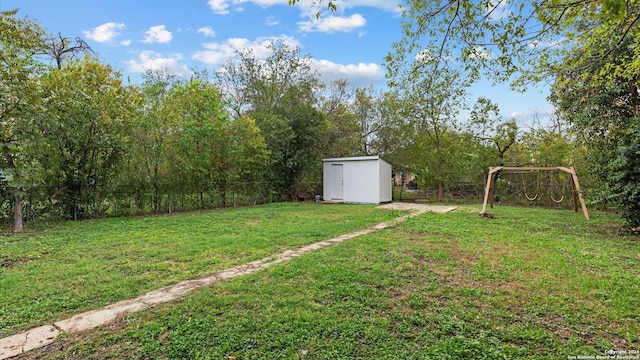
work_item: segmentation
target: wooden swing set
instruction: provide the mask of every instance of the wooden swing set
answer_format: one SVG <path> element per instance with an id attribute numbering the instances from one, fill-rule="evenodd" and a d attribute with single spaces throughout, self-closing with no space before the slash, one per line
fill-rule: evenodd
<path id="1" fill-rule="evenodd" d="M 578 202 L 579 200 L 585 219 L 589 221 L 589 216 L 579 185 L 577 175 L 573 167 L 514 167 L 500 166 L 489 168 L 482 210 L 481 214 L 485 214 L 487 205 L 488 203 L 492 209 L 493 208 L 495 196 L 494 195 L 495 186 L 494 179 L 494 174 L 499 171 L 562 171 L 570 174 L 573 193 L 573 201 L 574 211 L 578 212 Z M 538 195 L 537 193 L 532 197 L 526 194 L 526 188 L 525 190 L 525 195 L 529 201 L 534 201 Z M 552 197 L 553 202 L 560 202 L 564 199 L 564 195 L 558 200 Z"/>

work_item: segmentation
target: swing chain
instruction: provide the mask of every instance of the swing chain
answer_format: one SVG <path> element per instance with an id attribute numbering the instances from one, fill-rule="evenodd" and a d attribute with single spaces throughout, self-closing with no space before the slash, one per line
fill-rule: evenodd
<path id="1" fill-rule="evenodd" d="M 524 178 L 524 174 L 522 172 L 521 174 L 523 185 L 523 192 L 526 198 L 530 201 L 535 201 L 538 197 L 539 183 L 539 179 L 536 180 L 536 192 L 534 196 L 532 197 L 530 197 L 527 193 L 527 185 Z"/>

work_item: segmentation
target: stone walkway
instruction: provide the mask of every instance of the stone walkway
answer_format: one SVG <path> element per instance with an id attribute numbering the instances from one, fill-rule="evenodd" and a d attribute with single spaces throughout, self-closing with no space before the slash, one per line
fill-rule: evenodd
<path id="1" fill-rule="evenodd" d="M 416 216 L 427 211 L 446 212 L 453 210 L 457 207 L 436 206 L 402 203 L 393 203 L 380 206 L 381 208 L 412 211 L 407 215 L 397 218 L 387 223 L 381 223 L 366 229 L 339 236 L 334 238 L 310 244 L 294 250 L 288 250 L 272 256 L 207 275 L 199 278 L 188 280 L 147 293 L 136 298 L 118 302 L 97 310 L 91 310 L 51 324 L 38 327 L 0 340 L 0 360 L 13 357 L 37 348 L 43 347 L 54 342 L 57 336 L 63 333 L 72 334 L 97 327 L 129 314 L 144 310 L 159 304 L 166 303 L 183 296 L 192 291 L 221 281 L 234 278 L 261 270 L 313 251 L 363 235 L 387 228 L 403 221 L 410 217 Z"/>

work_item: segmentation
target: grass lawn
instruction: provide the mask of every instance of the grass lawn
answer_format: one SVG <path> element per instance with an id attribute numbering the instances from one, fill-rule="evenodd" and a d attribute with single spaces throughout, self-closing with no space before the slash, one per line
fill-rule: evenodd
<path id="1" fill-rule="evenodd" d="M 277 358 L 310 359 L 566 359 L 572 356 L 604 356 L 607 350 L 640 351 L 640 238 L 618 233 L 618 221 L 615 216 L 597 212 L 591 212 L 592 221 L 585 221 L 582 214 L 569 211 L 500 206 L 489 211 L 496 217 L 488 219 L 478 217 L 479 207 L 463 206 L 454 212 L 445 214 L 426 213 L 396 226 L 325 248 L 254 274 L 224 282 L 194 292 L 179 301 L 132 315 L 101 328 L 61 339 L 49 347 L 34 351 L 24 358 L 226 359 L 229 355 L 239 359 Z M 291 226 L 288 222 L 273 227 L 271 231 L 283 231 Z"/>
<path id="2" fill-rule="evenodd" d="M 377 209 L 369 205 L 325 205 L 317 203 L 281 203 L 261 206 L 154 217 L 109 219 L 65 223 L 22 235 L 0 237 L 0 337 L 8 336 L 23 330 L 60 320 L 64 317 L 87 310 L 96 309 L 120 300 L 132 298 L 154 289 L 258 259 L 280 252 L 356 230 L 399 216 L 400 212 Z"/>

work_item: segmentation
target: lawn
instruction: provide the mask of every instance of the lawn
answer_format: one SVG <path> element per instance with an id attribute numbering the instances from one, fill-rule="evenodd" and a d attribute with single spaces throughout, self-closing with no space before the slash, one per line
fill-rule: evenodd
<path id="1" fill-rule="evenodd" d="M 356 230 L 399 216 L 399 212 L 377 209 L 370 205 L 325 205 L 317 203 L 281 203 L 261 206 L 154 217 L 107 219 L 59 224 L 22 235 L 0 237 L 0 338 L 80 312 L 101 307 L 120 300 L 132 298 L 154 289 L 258 259 L 280 252 Z"/>
<path id="2" fill-rule="evenodd" d="M 125 317 L 102 328 L 63 338 L 49 347 L 34 351 L 24 358 L 38 358 L 227 359 L 289 358 L 296 359 L 564 359 L 583 356 L 605 356 L 609 350 L 640 351 L 640 239 L 617 231 L 620 225 L 616 216 L 592 211 L 590 221 L 585 221 L 580 213 L 563 210 L 538 209 L 523 207 L 498 207 L 491 209 L 494 219 L 478 218 L 479 206 L 463 206 L 454 212 L 445 214 L 426 213 L 396 226 L 325 248 L 254 274 L 224 282 L 194 292 L 179 301 Z M 271 229 L 288 228 L 287 222 Z"/>

